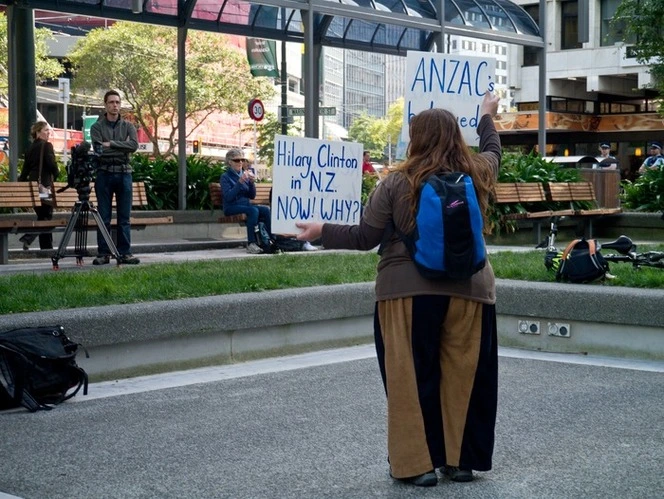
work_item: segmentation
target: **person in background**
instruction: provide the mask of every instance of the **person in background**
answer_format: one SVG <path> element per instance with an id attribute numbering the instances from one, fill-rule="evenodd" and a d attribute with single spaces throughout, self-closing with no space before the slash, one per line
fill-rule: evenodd
<path id="1" fill-rule="evenodd" d="M 376 171 L 371 162 L 370 153 L 369 151 L 364 151 L 363 155 L 362 172 L 363 175 L 368 174 L 376 174 Z"/>
<path id="2" fill-rule="evenodd" d="M 602 142 L 599 147 L 600 156 L 598 158 L 599 162 L 597 166 L 598 168 L 613 169 L 618 169 L 618 161 L 615 157 L 610 154 L 611 148 L 610 144 L 607 142 Z"/>
<path id="3" fill-rule="evenodd" d="M 649 147 L 649 157 L 646 158 L 641 166 L 638 171 L 641 174 L 645 173 L 646 169 L 655 169 L 664 167 L 664 156 L 662 156 L 662 144 L 659 142 L 652 142 Z"/>
<path id="4" fill-rule="evenodd" d="M 120 115 L 121 103 L 120 94 L 114 90 L 108 90 L 104 96 L 105 113 L 91 126 L 90 135 L 94 151 L 101 150 L 94 186 L 97 198 L 97 208 L 106 228 L 111 232 L 112 202 L 114 194 L 116 199 L 117 227 L 117 248 L 120 258 L 118 264 L 139 264 L 140 260 L 131 254 L 131 235 L 130 218 L 133 199 L 132 186 L 133 186 L 132 169 L 129 161 L 130 155 L 138 149 L 137 131 L 133 124 L 122 119 Z M 93 265 L 102 265 L 110 263 L 110 249 L 98 229 L 97 233 L 98 255 L 93 261 Z"/>
<path id="5" fill-rule="evenodd" d="M 374 334 L 378 361 L 387 397 L 388 429 L 388 455 L 391 477 L 416 486 L 435 486 L 438 481 L 435 469 L 440 468 L 451 481 L 464 482 L 473 480 L 472 470 L 485 471 L 491 469 L 497 406 L 498 374 L 495 279 L 490 263 L 466 280 L 429 280 L 419 273 L 405 245 L 395 233 L 407 233 L 414 225 L 420 186 L 424 180 L 434 174 L 461 171 L 472 177 L 485 220 L 489 209 L 489 198 L 496 181 L 501 160 L 501 145 L 493 120 L 498 108 L 499 97 L 487 91 L 480 107 L 479 154 L 472 153 L 463 138 L 455 116 L 449 111 L 435 108 L 418 113 L 410 120 L 408 158 L 378 185 L 368 200 L 359 225 L 340 225 L 325 223 L 297 223 L 300 240 L 314 240 L 321 236 L 325 248 L 370 250 L 384 242 L 376 280 L 376 302 L 374 318 Z"/>
<path id="6" fill-rule="evenodd" d="M 269 207 L 261 205 L 253 205 L 250 201 L 256 197 L 255 177 L 252 171 L 244 168 L 249 164 L 242 150 L 235 148 L 229 150 L 226 155 L 226 162 L 228 166 L 225 172 L 221 175 L 220 180 L 223 198 L 223 211 L 226 216 L 245 214 L 247 218 L 246 222 L 247 236 L 247 252 L 253 254 L 259 254 L 264 252 L 257 244 L 255 230 L 259 222 L 263 222 L 267 230 L 271 235 L 271 215 Z"/>
<path id="7" fill-rule="evenodd" d="M 46 188 L 53 189 L 53 182 L 59 177 L 59 171 L 52 143 L 49 141 L 53 130 L 47 122 L 37 121 L 31 128 L 32 143 L 26 152 L 24 164 L 18 180 L 23 181 L 37 181 Z M 52 220 L 53 208 L 51 203 L 42 202 L 40 206 L 34 208 L 37 215 L 37 220 Z M 53 249 L 53 237 L 51 233 L 39 233 L 39 240 L 40 250 Z M 23 250 L 27 250 L 38 234 L 29 233 L 24 235 L 19 239 L 23 244 Z"/>

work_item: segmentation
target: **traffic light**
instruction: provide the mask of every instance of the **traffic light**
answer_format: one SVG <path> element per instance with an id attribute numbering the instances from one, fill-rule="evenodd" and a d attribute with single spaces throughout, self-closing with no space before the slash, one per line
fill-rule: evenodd
<path id="1" fill-rule="evenodd" d="M 200 150 L 200 144 L 199 140 L 194 140 L 193 143 L 193 148 L 192 146 L 193 152 L 194 154 L 198 154 Z"/>

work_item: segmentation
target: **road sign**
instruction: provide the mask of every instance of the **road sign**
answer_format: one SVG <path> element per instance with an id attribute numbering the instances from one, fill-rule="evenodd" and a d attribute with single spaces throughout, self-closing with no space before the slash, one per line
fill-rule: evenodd
<path id="1" fill-rule="evenodd" d="M 58 100 L 66 104 L 70 101 L 70 78 L 58 78 Z"/>
<path id="2" fill-rule="evenodd" d="M 257 121 L 261 121 L 264 116 L 264 107 L 262 102 L 258 99 L 252 99 L 249 103 L 248 109 L 249 115 L 253 120 Z"/>
<path id="3" fill-rule="evenodd" d="M 319 107 L 319 116 L 336 116 L 336 107 Z M 288 107 L 288 116 L 305 116 L 305 108 Z"/>
<path id="4" fill-rule="evenodd" d="M 98 115 L 87 115 L 83 117 L 83 139 L 88 142 L 91 142 L 90 129 L 92 125 L 98 120 Z"/>
<path id="5" fill-rule="evenodd" d="M 288 116 L 304 116 L 305 114 L 305 109 L 304 107 L 300 108 L 292 107 L 288 107 L 287 112 L 288 110 Z"/>

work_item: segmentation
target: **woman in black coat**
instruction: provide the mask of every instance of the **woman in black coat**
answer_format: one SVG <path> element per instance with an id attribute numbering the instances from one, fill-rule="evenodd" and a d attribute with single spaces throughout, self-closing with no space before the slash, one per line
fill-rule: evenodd
<path id="1" fill-rule="evenodd" d="M 19 178 L 20 181 L 39 181 L 43 186 L 53 189 L 53 184 L 60 173 L 57 165 L 53 146 L 49 141 L 53 130 L 47 122 L 38 121 L 31 128 L 32 143 L 26 152 L 23 168 Z M 53 213 L 53 205 L 42 202 L 41 206 L 36 206 L 35 210 L 38 220 L 51 220 Z M 40 249 L 53 249 L 53 238 L 51 233 L 40 233 L 39 238 Z M 25 234 L 20 239 L 23 244 L 23 250 L 27 250 L 38 234 Z M 41 179 L 40 176 L 40 162 L 41 164 Z"/>

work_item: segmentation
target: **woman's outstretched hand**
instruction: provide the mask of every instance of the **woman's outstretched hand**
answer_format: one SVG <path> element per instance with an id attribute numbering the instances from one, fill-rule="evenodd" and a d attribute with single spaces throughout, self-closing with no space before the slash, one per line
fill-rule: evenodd
<path id="1" fill-rule="evenodd" d="M 301 241 L 314 241 L 320 238 L 322 234 L 323 223 L 307 222 L 300 222 L 296 223 L 296 227 L 303 231 L 295 237 Z"/>
<path id="2" fill-rule="evenodd" d="M 498 108 L 498 104 L 500 99 L 497 95 L 491 92 L 487 91 L 484 95 L 484 97 L 480 107 L 480 117 L 486 114 L 488 114 L 492 117 L 496 116 Z"/>

